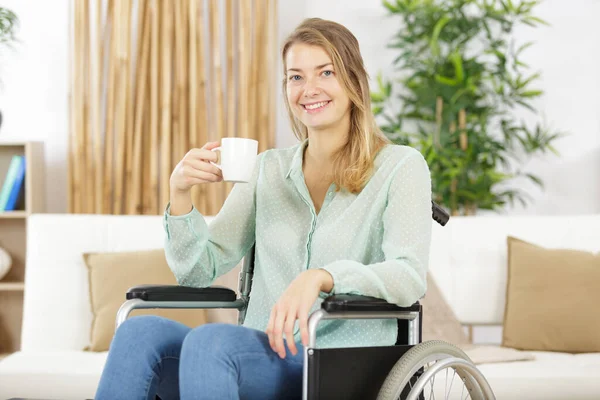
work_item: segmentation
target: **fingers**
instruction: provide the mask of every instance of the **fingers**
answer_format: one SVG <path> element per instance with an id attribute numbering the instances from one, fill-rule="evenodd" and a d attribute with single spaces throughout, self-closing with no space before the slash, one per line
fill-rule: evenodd
<path id="1" fill-rule="evenodd" d="M 222 181 L 222 174 L 215 174 L 208 172 L 189 167 L 182 167 L 179 173 L 181 181 L 185 184 L 190 186 L 201 183 L 210 182 L 218 182 Z"/>
<path id="2" fill-rule="evenodd" d="M 206 146 L 200 149 L 196 148 L 190 149 L 185 158 L 189 158 L 201 161 L 206 161 L 218 162 L 218 156 L 217 152 L 210 150 L 219 146 L 209 146 L 207 149 Z M 210 142 L 213 143 L 219 143 L 217 142 Z"/>
<path id="3" fill-rule="evenodd" d="M 287 345 L 291 352 L 294 356 L 298 353 L 297 348 L 295 343 L 293 334 L 296 317 L 296 310 L 290 310 L 287 314 L 284 327 L 284 331 L 286 339 Z M 285 354 L 285 347 L 284 352 Z"/>
<path id="4" fill-rule="evenodd" d="M 286 331 L 286 336 L 289 340 L 290 335 L 287 334 L 288 330 L 292 332 L 292 343 L 293 341 L 293 325 L 294 321 L 292 318 L 292 325 L 291 330 L 287 326 L 286 322 L 288 313 L 284 306 L 277 304 L 272 309 L 266 331 L 269 341 L 270 346 L 274 352 L 278 353 L 279 357 L 283 359 L 286 354 L 283 339 L 284 330 Z"/>
<path id="5" fill-rule="evenodd" d="M 301 337 L 301 342 L 304 347 L 307 347 L 309 338 L 308 331 L 308 311 L 306 310 L 300 310 L 298 316 L 299 326 Z"/>
<path id="6" fill-rule="evenodd" d="M 276 305 L 273 309 L 271 313 L 266 332 L 268 336 L 271 348 L 283 359 L 286 355 L 284 336 L 286 340 L 288 348 L 293 355 L 297 355 L 298 350 L 294 340 L 294 326 L 296 319 L 296 311 L 293 309 L 283 309 L 281 305 Z"/>
<path id="7" fill-rule="evenodd" d="M 194 185 L 215 182 L 223 182 L 223 177 L 221 169 L 215 165 L 210 163 L 219 161 L 217 153 L 210 150 L 219 146 L 220 142 L 216 142 L 208 142 L 201 149 L 195 148 L 188 151 L 181 161 L 177 164 L 172 173 L 169 181 L 170 189 L 179 192 L 188 192 Z"/>
<path id="8" fill-rule="evenodd" d="M 219 176 L 222 174 L 220 169 L 214 165 L 204 161 L 193 158 L 185 158 L 182 161 L 183 167 L 186 171 L 187 174 L 188 170 L 192 175 L 196 171 L 203 171 L 215 175 Z"/>
<path id="9" fill-rule="evenodd" d="M 266 333 L 268 337 L 270 346 L 273 351 L 276 352 L 275 343 L 273 334 L 273 330 L 276 312 L 276 308 L 274 307 L 271 312 L 269 320 L 267 326 Z"/>
<path id="10" fill-rule="evenodd" d="M 201 148 L 204 149 L 211 150 L 217 147 L 219 147 L 220 143 L 219 141 L 211 141 L 213 142 L 208 142 Z"/>
<path id="11" fill-rule="evenodd" d="M 193 175 L 189 175 L 186 177 L 186 181 L 190 184 L 194 185 L 194 184 L 206 182 L 218 182 L 222 181 L 222 176 L 209 173 L 201 171 L 196 171 Z"/>
<path id="12" fill-rule="evenodd" d="M 285 346 L 283 342 L 283 334 L 284 324 L 286 316 L 286 312 L 282 309 L 278 309 L 275 319 L 273 331 L 275 350 L 282 359 L 285 358 Z"/>

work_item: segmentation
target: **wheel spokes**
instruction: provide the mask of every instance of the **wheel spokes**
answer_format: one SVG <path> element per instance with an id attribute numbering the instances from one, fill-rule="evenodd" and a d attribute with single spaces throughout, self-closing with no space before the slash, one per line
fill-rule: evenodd
<path id="1" fill-rule="evenodd" d="M 426 399 L 435 400 L 437 395 L 442 395 L 443 400 L 452 400 L 456 399 L 461 400 L 471 399 L 469 390 L 464 391 L 467 386 L 465 379 L 460 377 L 460 373 L 455 368 L 451 367 L 449 368 L 445 368 L 445 374 L 446 376 L 443 383 L 439 380 L 436 388 L 436 377 L 443 371 L 439 371 L 428 380 L 422 390 L 421 393 Z M 458 392 L 458 388 L 454 384 L 457 375 L 459 375 L 461 385 L 460 394 Z M 414 386 L 413 381 L 409 383 L 410 390 L 412 390 Z M 452 369 L 452 373 L 451 377 L 448 376 L 450 372 L 449 369 Z M 430 385 L 429 391 L 426 389 L 427 385 Z M 425 367 L 425 371 L 426 371 L 429 365 Z M 453 393 L 453 388 L 455 389 Z"/>

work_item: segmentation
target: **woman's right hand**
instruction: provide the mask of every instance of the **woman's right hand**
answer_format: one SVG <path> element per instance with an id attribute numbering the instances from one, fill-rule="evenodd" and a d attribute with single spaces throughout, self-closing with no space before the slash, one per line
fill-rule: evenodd
<path id="1" fill-rule="evenodd" d="M 218 158 L 217 153 L 211 150 L 219 146 L 220 142 L 208 142 L 200 149 L 195 148 L 190 150 L 175 167 L 170 178 L 170 185 L 171 193 L 188 193 L 194 185 L 198 184 L 216 182 L 221 182 L 223 178 L 221 170 L 210 162 L 217 162 Z"/>

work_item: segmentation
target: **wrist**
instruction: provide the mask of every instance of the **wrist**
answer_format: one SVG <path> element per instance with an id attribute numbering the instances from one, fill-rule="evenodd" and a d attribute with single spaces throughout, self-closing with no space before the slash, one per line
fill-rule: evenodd
<path id="1" fill-rule="evenodd" d="M 327 271 L 327 270 L 320 268 L 316 270 L 319 274 L 320 290 L 322 292 L 329 293 L 333 290 L 334 282 L 333 276 Z"/>
<path id="2" fill-rule="evenodd" d="M 183 190 L 175 188 L 171 188 L 169 193 L 171 197 L 186 197 L 191 195 L 191 189 Z"/>
<path id="3" fill-rule="evenodd" d="M 179 192 L 171 191 L 170 196 L 170 214 L 173 216 L 184 215 L 188 213 L 192 210 L 193 206 L 191 199 L 191 194 L 188 192 Z"/>

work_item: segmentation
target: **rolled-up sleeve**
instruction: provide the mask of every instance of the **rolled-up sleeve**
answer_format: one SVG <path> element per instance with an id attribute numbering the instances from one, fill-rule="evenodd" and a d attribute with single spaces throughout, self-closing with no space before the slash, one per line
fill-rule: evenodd
<path id="1" fill-rule="evenodd" d="M 236 183 L 221 209 L 209 225 L 202 214 L 194 207 L 188 214 L 177 216 L 170 215 L 170 204 L 165 210 L 163 224 L 166 235 L 164 245 L 167 262 L 177 281 L 181 285 L 196 287 L 206 287 L 211 285 L 215 279 L 229 271 L 239 263 L 255 242 L 256 190 L 258 178 L 264 153 L 260 153 L 256 161 L 251 179 L 248 183 Z"/>

